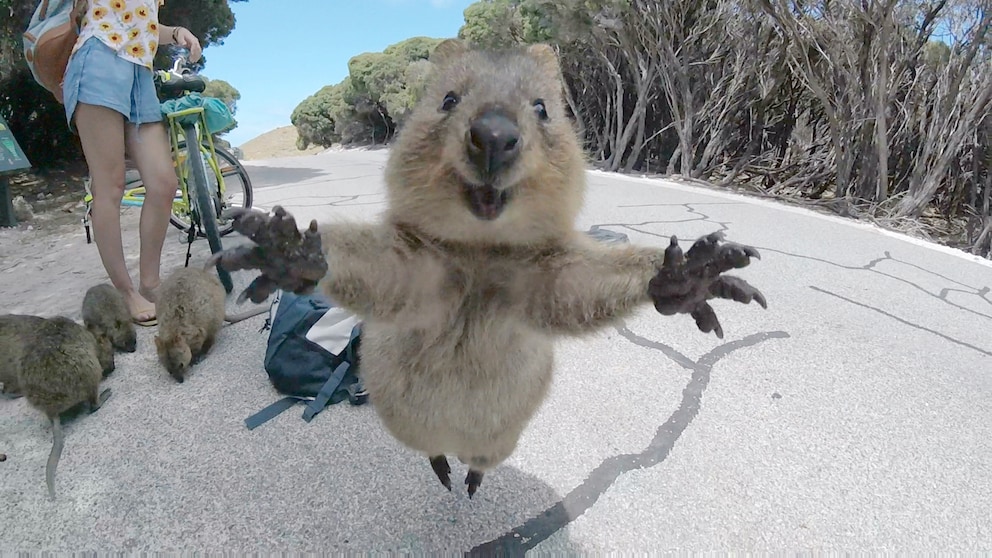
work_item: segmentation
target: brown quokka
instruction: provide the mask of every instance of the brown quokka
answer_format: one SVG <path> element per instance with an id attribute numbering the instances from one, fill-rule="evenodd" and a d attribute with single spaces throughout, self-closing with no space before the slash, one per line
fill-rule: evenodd
<path id="1" fill-rule="evenodd" d="M 29 335 L 31 330 L 41 327 L 44 322 L 44 318 L 38 316 L 15 314 L 0 315 L 0 381 L 3 385 L 2 394 L 9 399 L 19 398 L 21 394 L 19 383 L 19 378 L 23 353 L 30 339 Z"/>
<path id="2" fill-rule="evenodd" d="M 61 415 L 79 405 L 88 405 L 90 413 L 95 412 L 112 394 L 109 388 L 101 391 L 100 384 L 105 375 L 105 365 L 101 364 L 95 337 L 82 325 L 66 317 L 61 316 L 37 320 L 20 320 L 19 328 L 28 325 L 26 330 L 21 330 L 22 347 L 18 379 L 18 386 L 29 405 L 45 414 L 53 427 L 53 445 L 46 467 L 46 482 L 50 499 L 55 499 L 55 475 L 64 444 L 64 437 L 61 425 Z"/>
<path id="3" fill-rule="evenodd" d="M 407 118 L 390 153 L 385 173 L 388 207 L 380 223 L 312 223 L 301 236 L 292 217 L 278 206 L 271 218 L 259 211 L 238 211 L 234 227 L 257 245 L 233 248 L 211 257 L 229 270 L 258 269 L 262 272 L 241 296 L 259 302 L 276 288 L 305 293 L 313 287 L 365 320 L 359 358 L 370 401 L 386 428 L 403 444 L 427 456 L 438 479 L 451 490 L 449 454 L 468 466 L 468 496 L 475 494 L 486 471 L 502 463 L 513 452 L 524 429 L 547 395 L 554 368 L 554 338 L 597 331 L 651 303 L 661 315 L 689 314 L 702 332 L 723 332 L 708 299 L 721 298 L 766 306 L 763 294 L 740 278 L 720 274 L 746 265 L 759 254 L 751 247 L 722 242 L 719 232 L 700 238 L 684 256 L 674 236 L 669 247 L 598 243 L 575 227 L 586 184 L 586 160 L 566 112 L 559 63 L 550 45 L 535 45 L 500 51 L 479 51 L 456 39 L 440 43 L 432 55 L 434 72 L 418 105 Z"/>
<path id="4" fill-rule="evenodd" d="M 135 327 L 123 296 L 118 290 L 111 285 L 104 283 L 89 288 L 84 296 L 82 304 L 82 320 L 86 327 L 97 337 L 107 337 L 114 349 L 130 353 L 136 351 L 137 336 Z"/>
<path id="5" fill-rule="evenodd" d="M 39 316 L 18 314 L 0 315 L 0 382 L 4 386 L 1 393 L 8 398 L 17 398 L 21 396 L 19 384 L 20 364 L 25 351 L 36 337 L 35 331 L 45 326 L 48 319 Z M 104 379 L 116 368 L 113 348 L 108 339 L 97 337 L 87 329 L 85 330 L 90 333 Z M 72 320 L 61 315 L 57 320 Z"/>
<path id="6" fill-rule="evenodd" d="M 204 357 L 212 346 L 225 318 L 225 290 L 217 277 L 206 270 L 192 267 L 183 267 L 175 270 L 161 284 L 156 304 L 159 328 L 155 340 L 159 360 L 173 378 L 180 383 L 184 382 L 191 366 Z"/>

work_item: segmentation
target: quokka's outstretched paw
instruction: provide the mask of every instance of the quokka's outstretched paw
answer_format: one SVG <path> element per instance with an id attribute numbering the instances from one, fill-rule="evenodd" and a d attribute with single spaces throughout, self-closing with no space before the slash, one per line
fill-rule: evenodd
<path id="1" fill-rule="evenodd" d="M 685 255 L 679 246 L 677 237 L 672 236 L 663 263 L 655 277 L 649 282 L 649 293 L 657 311 L 664 315 L 687 313 L 694 319 L 700 331 L 705 333 L 714 332 L 718 338 L 723 338 L 723 331 L 715 312 L 706 300 L 714 298 L 728 299 L 747 304 L 753 300 L 766 309 L 766 299 L 760 291 L 739 277 L 720 275 L 728 270 L 745 267 L 750 264 L 751 258 L 760 259 L 760 254 L 753 247 L 732 243 L 720 243 L 724 238 L 723 232 L 715 232 L 698 239 Z"/>
<path id="2" fill-rule="evenodd" d="M 275 206 L 272 217 L 258 210 L 232 209 L 229 214 L 233 219 L 233 228 L 254 242 L 255 246 L 241 246 L 219 252 L 208 260 L 206 267 L 218 264 L 229 271 L 248 269 L 259 269 L 262 273 L 245 290 L 239 297 L 238 302 L 248 299 L 256 303 L 262 302 L 277 288 L 300 294 L 310 293 L 326 272 L 327 266 L 316 221 L 311 221 L 308 228 L 301 234 L 293 217 L 280 206 Z"/>

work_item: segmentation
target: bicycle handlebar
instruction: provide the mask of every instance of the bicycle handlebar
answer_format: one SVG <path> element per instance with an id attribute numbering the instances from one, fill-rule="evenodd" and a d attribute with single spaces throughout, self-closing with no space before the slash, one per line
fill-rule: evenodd
<path id="1" fill-rule="evenodd" d="M 156 87 L 161 94 L 170 98 L 180 97 L 188 92 L 194 92 L 201 93 L 205 90 L 206 80 L 193 72 L 185 55 L 177 56 L 171 69 L 167 70 L 155 70 L 154 75 L 154 82 Z"/>

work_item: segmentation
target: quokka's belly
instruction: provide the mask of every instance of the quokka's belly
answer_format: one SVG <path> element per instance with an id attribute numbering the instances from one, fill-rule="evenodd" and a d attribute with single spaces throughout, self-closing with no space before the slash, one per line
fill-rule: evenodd
<path id="1" fill-rule="evenodd" d="M 492 451 L 494 446 L 511 448 L 547 393 L 553 366 L 552 345 L 545 337 L 521 331 L 490 332 L 488 338 L 481 336 L 427 335 L 423 332 L 366 324 L 361 349 L 361 373 L 372 404 L 384 425 L 402 444 L 427 454 L 474 455 Z"/>

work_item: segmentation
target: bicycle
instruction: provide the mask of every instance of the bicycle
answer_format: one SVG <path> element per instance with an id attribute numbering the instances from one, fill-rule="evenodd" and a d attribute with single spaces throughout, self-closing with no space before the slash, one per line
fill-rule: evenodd
<path id="1" fill-rule="evenodd" d="M 213 135 L 233 121 L 222 100 L 199 96 L 205 89 L 205 81 L 191 71 L 184 56 L 179 56 L 170 70 L 156 70 L 154 82 L 160 98 L 164 120 L 167 120 L 173 163 L 178 179 L 178 188 L 173 201 L 170 224 L 187 235 L 187 247 L 186 266 L 191 256 L 191 247 L 195 237 L 206 238 L 212 254 L 223 250 L 222 237 L 233 231 L 233 222 L 226 218 L 226 209 L 238 205 L 246 209 L 251 209 L 253 194 L 250 178 L 245 168 L 235 156 L 221 146 L 214 144 Z M 121 201 L 122 206 L 141 207 L 146 192 L 140 177 L 126 182 L 124 194 Z M 83 219 L 88 244 L 92 242 L 89 225 L 93 197 L 87 179 L 84 200 L 86 208 Z M 217 273 L 227 293 L 233 292 L 233 283 L 230 273 L 217 264 Z M 230 194 L 232 178 L 240 180 L 243 192 L 239 205 Z M 198 145 L 198 149 L 188 150 L 189 137 Z M 207 116 L 214 117 L 213 127 Z M 222 124 L 215 122 L 219 118 Z"/>

